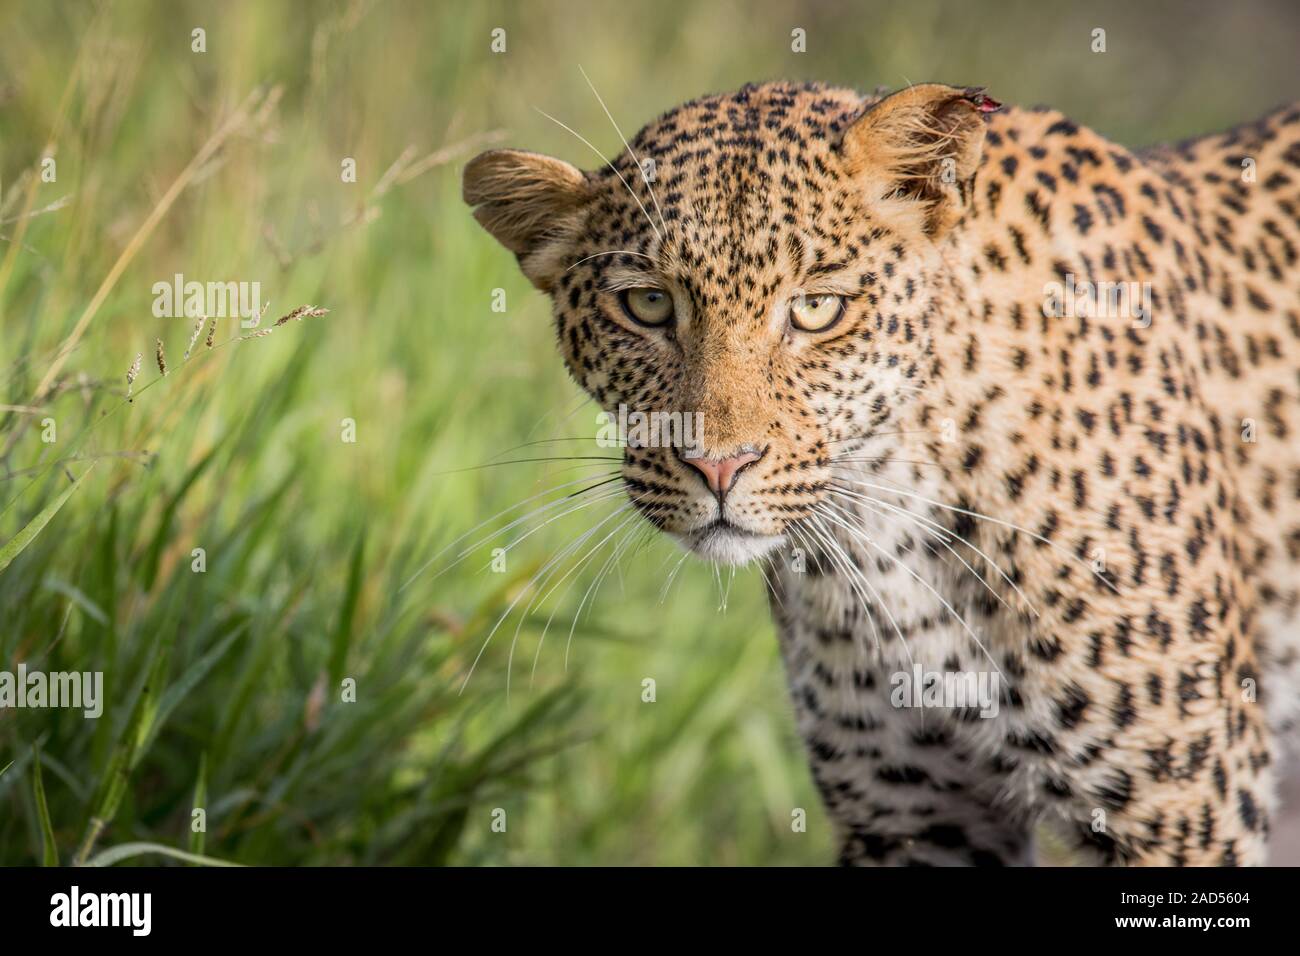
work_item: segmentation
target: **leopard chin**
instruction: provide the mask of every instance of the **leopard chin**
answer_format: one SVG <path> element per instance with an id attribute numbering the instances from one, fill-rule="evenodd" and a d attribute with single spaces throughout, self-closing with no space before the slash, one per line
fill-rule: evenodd
<path id="1" fill-rule="evenodd" d="M 782 535 L 769 535 L 752 532 L 730 522 L 718 520 L 700 529 L 682 533 L 669 533 L 671 537 L 684 548 L 702 559 L 728 566 L 742 567 L 760 561 L 785 544 L 787 539 Z"/>

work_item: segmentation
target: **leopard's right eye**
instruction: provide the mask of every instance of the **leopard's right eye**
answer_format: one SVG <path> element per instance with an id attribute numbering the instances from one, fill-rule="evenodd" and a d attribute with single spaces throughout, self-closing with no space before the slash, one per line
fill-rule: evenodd
<path id="1" fill-rule="evenodd" d="M 635 322 L 641 325 L 651 327 L 660 327 L 668 324 L 674 317 L 674 308 L 671 296 L 664 290 L 652 288 L 634 288 L 624 290 L 619 293 L 619 300 L 626 314 Z"/>
<path id="2" fill-rule="evenodd" d="M 836 324 L 845 312 L 845 302 L 842 296 L 830 294 L 800 295 L 790 301 L 790 322 L 798 329 L 808 332 L 821 332 L 826 331 Z"/>

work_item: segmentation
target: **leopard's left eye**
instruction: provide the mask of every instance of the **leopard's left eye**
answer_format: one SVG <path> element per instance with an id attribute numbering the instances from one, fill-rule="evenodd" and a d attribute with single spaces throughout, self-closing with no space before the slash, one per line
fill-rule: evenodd
<path id="1" fill-rule="evenodd" d="M 839 320 L 845 311 L 845 301 L 842 296 L 833 294 L 799 295 L 790 300 L 790 321 L 798 329 L 810 332 L 819 332 L 827 330 Z"/>

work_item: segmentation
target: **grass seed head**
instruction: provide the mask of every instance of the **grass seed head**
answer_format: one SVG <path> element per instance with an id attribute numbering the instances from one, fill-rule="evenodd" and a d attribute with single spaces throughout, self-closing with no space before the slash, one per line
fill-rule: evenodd
<path id="1" fill-rule="evenodd" d="M 141 369 L 143 354 L 138 352 L 126 375 L 127 387 L 126 398 L 130 402 L 133 391 L 133 384 Z"/>
<path id="2" fill-rule="evenodd" d="M 206 321 L 206 316 L 200 316 L 197 320 L 194 326 L 182 360 L 188 360 L 189 357 Z"/>
<path id="3" fill-rule="evenodd" d="M 303 305 L 293 310 L 289 313 L 279 318 L 275 323 L 273 327 L 277 327 L 286 323 L 291 320 L 296 320 L 300 321 L 305 317 L 318 317 L 327 314 L 330 310 L 312 305 Z"/>

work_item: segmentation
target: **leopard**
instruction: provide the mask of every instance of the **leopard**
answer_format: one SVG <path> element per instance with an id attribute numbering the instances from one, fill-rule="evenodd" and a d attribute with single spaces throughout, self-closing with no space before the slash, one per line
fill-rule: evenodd
<path id="1" fill-rule="evenodd" d="M 529 150 L 490 149 L 464 165 L 461 192 L 473 215 L 551 304 L 558 349 L 575 383 L 599 406 L 698 415 L 699 447 L 628 441 L 616 457 L 622 488 L 639 518 L 707 563 L 761 570 L 797 730 L 843 866 L 1033 866 L 1048 843 L 1079 864 L 1113 866 L 1239 866 L 1265 863 L 1279 772 L 1300 715 L 1300 240 L 1300 103 L 1223 132 L 1152 148 L 1128 149 L 1051 108 L 1002 105 L 982 87 L 927 83 L 867 94 L 826 84 L 772 81 L 691 100 L 646 125 L 613 156 L 591 170 Z"/>

